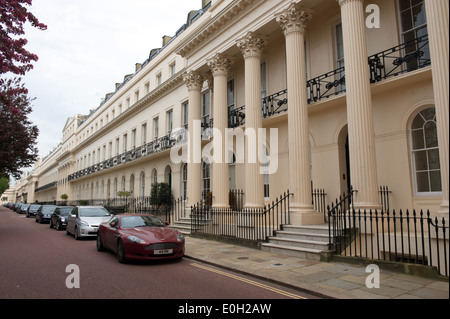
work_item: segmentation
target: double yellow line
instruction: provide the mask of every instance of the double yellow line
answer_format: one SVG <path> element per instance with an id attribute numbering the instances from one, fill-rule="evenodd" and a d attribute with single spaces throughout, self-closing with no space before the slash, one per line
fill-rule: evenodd
<path id="1" fill-rule="evenodd" d="M 275 288 L 247 279 L 215 269 L 202 265 L 194 263 L 190 264 L 195 267 L 200 268 L 204 270 L 212 272 L 231 278 L 238 280 L 245 283 L 265 289 L 274 292 L 288 297 L 294 299 L 309 299 L 304 297 L 294 294 Z"/>

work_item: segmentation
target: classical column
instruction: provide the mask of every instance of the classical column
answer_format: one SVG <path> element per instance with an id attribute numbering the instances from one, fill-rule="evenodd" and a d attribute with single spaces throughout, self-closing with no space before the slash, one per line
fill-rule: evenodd
<path id="1" fill-rule="evenodd" d="M 188 150 L 187 188 L 186 193 L 187 194 L 186 207 L 189 208 L 197 203 L 201 201 L 201 183 L 202 179 L 201 170 L 201 161 L 198 160 L 198 154 L 201 154 L 201 142 L 197 142 L 195 141 L 201 138 L 201 129 L 197 131 L 194 125 L 194 121 L 201 121 L 201 90 L 203 86 L 204 78 L 197 72 L 193 71 L 189 71 L 184 74 L 184 81 L 188 89 L 189 94 L 188 117 L 188 136 L 189 134 Z"/>
<path id="2" fill-rule="evenodd" d="M 215 160 L 211 164 L 213 207 L 222 208 L 229 207 L 229 173 L 228 164 L 226 160 L 226 153 L 224 149 L 225 143 L 226 130 L 228 126 L 227 88 L 228 74 L 229 68 L 231 64 L 231 60 L 226 56 L 222 54 L 217 54 L 212 58 L 207 60 L 207 63 L 212 72 L 214 85 L 214 90 L 213 103 L 214 107 L 213 111 L 214 127 L 213 133 L 214 153 Z"/>
<path id="3" fill-rule="evenodd" d="M 442 192 L 441 214 L 445 217 L 449 217 L 449 118 L 449 18 L 449 4 L 448 0 L 425 0 L 425 6 L 427 17 L 427 25 L 429 34 L 429 38 L 431 59 L 433 84 L 435 103 L 437 126 L 439 146 L 441 176 Z"/>
<path id="4" fill-rule="evenodd" d="M 261 85 L 261 56 L 263 49 L 265 43 L 263 39 L 250 32 L 245 37 L 237 41 L 237 46 L 241 49 L 245 62 L 245 132 L 252 131 L 252 134 L 246 134 L 246 142 L 248 153 L 245 163 L 245 208 L 260 208 L 264 207 L 264 184 L 263 175 L 260 174 L 260 163 L 257 155 L 261 146 L 258 142 L 258 129 L 262 127 Z M 256 158 L 250 160 L 249 155 L 254 154 Z"/>
<path id="5" fill-rule="evenodd" d="M 312 13 L 308 8 L 299 7 L 292 3 L 288 8 L 281 13 L 276 15 L 276 19 L 284 33 L 286 41 L 286 55 L 288 110 L 289 166 L 289 189 L 293 194 L 290 204 L 291 212 L 291 223 L 299 225 L 320 223 L 323 222 L 323 216 L 314 212 L 312 203 L 310 161 L 309 126 L 306 80 L 304 38 L 307 25 L 312 17 Z"/>
<path id="6" fill-rule="evenodd" d="M 338 0 L 341 8 L 341 15 L 343 34 L 346 80 L 346 90 L 349 144 L 351 183 L 355 191 L 354 198 L 355 209 L 372 209 L 381 208 L 379 203 L 374 130 L 369 70 L 367 57 L 365 15 L 364 0 Z"/>

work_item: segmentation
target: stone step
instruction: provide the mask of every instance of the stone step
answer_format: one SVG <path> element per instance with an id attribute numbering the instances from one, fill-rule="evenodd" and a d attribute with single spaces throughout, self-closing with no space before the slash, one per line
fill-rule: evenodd
<path id="1" fill-rule="evenodd" d="M 329 237 L 327 233 L 326 235 L 322 234 L 304 233 L 298 232 L 286 231 L 282 230 L 284 231 L 276 231 L 275 235 L 279 238 L 286 238 L 302 240 L 310 240 L 315 241 L 324 242 L 328 243 L 329 239 Z"/>
<path id="2" fill-rule="evenodd" d="M 328 250 L 328 242 L 313 240 L 293 239 L 289 238 L 271 237 L 269 239 L 269 243 L 272 244 L 276 245 L 294 247 L 298 247 L 312 249 L 316 249 L 322 251 Z"/>
<path id="3" fill-rule="evenodd" d="M 306 259 L 315 260 L 321 260 L 321 255 L 324 251 L 320 249 L 305 248 L 299 247 L 287 246 L 270 243 L 265 243 L 260 246 L 262 250 L 267 252 L 285 255 Z"/>
<path id="4" fill-rule="evenodd" d="M 304 233 L 310 233 L 315 234 L 328 235 L 329 233 L 328 224 L 321 224 L 319 225 L 306 225 L 302 226 L 290 225 L 283 225 L 283 231 L 295 232 Z"/>

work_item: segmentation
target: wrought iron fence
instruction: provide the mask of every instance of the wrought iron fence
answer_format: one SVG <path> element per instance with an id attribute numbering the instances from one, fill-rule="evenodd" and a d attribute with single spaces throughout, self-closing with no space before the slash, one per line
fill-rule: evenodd
<path id="1" fill-rule="evenodd" d="M 329 240 L 330 248 L 335 250 L 336 254 L 354 257 L 360 257 L 377 260 L 412 263 L 437 267 L 438 271 L 448 277 L 448 239 L 448 228 L 445 224 L 445 219 L 432 218 L 429 211 L 425 214 L 421 210 L 418 214 L 414 209 L 411 213 L 409 210 L 404 211 L 363 210 L 355 209 L 351 203 L 352 192 L 328 208 Z"/>
<path id="2" fill-rule="evenodd" d="M 290 224 L 289 211 L 289 199 L 292 194 L 288 192 L 282 195 L 271 204 L 263 208 L 245 208 L 238 210 L 234 210 L 230 208 L 214 208 L 208 205 L 203 202 L 191 207 L 191 236 L 202 235 L 213 236 L 230 239 L 236 239 L 253 242 L 257 242 L 266 241 L 269 236 L 273 236 L 276 230 L 280 230 L 283 224 Z"/>

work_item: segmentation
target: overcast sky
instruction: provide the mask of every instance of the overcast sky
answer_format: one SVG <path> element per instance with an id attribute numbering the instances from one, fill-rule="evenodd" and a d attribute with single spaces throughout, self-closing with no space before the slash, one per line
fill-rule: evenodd
<path id="1" fill-rule="evenodd" d="M 202 0 L 40 0 L 33 0 L 32 5 L 29 9 L 40 21 L 49 27 L 45 32 L 32 28 L 28 23 L 25 36 L 29 41 L 26 48 L 39 56 L 39 61 L 34 64 L 34 68 L 22 79 L 29 91 L 29 95 L 36 98 L 30 118 L 39 128 L 38 148 L 40 157 L 48 155 L 60 142 L 64 125 L 68 117 L 78 114 L 88 114 L 90 109 L 96 108 L 107 93 L 114 91 L 116 82 L 122 82 L 124 75 L 134 73 L 136 63 L 142 63 L 147 59 L 151 49 L 161 47 L 163 35 L 173 36 L 186 21 L 189 11 L 201 9 Z"/>

